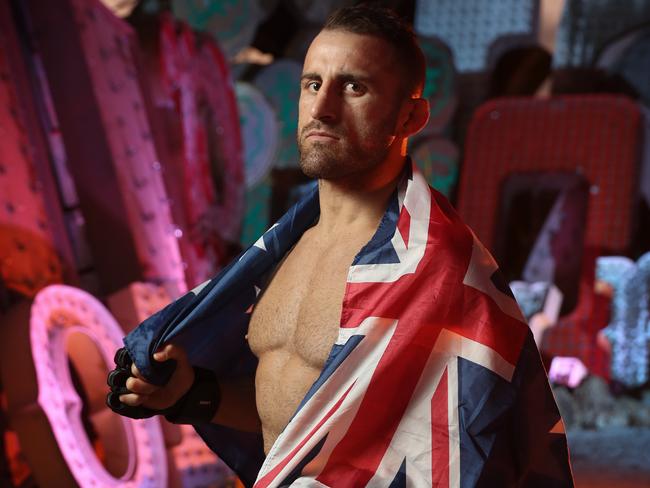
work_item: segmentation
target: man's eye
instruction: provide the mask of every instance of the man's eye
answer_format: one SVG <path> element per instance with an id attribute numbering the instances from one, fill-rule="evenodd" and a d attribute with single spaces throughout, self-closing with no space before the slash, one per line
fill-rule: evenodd
<path id="1" fill-rule="evenodd" d="M 349 82 L 345 84 L 344 88 L 346 92 L 354 94 L 361 94 L 365 92 L 364 88 L 361 84 L 354 82 Z"/>
<path id="2" fill-rule="evenodd" d="M 307 82 L 305 86 L 308 91 L 312 92 L 316 92 L 319 90 L 320 86 L 320 84 L 319 83 L 315 81 Z"/>

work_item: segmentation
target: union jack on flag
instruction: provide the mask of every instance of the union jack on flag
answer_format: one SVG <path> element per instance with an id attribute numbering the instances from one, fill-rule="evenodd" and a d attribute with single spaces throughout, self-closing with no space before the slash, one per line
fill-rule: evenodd
<path id="1" fill-rule="evenodd" d="M 360 252 L 349 269 L 338 338 L 321 373 L 265 458 L 259 434 L 244 433 L 218 425 L 195 426 L 206 442 L 248 485 L 258 488 L 287 486 L 342 487 L 573 486 L 563 425 L 532 336 L 507 285 L 502 280 L 495 261 L 440 194 L 430 188 L 420 173 L 409 164 L 373 238 Z M 161 385 L 171 372 L 151 362 L 152 352 L 169 340 L 184 346 L 194 364 L 214 370 L 220 376 L 254 375 L 256 362 L 245 341 L 251 307 L 277 265 L 306 229 L 315 223 L 320 213 L 316 188 L 219 275 L 150 317 L 124 340 L 142 374 Z"/>

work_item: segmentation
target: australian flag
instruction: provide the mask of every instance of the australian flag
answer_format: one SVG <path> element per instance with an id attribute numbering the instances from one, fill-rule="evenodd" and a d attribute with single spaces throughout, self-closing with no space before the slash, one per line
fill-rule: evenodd
<path id="1" fill-rule="evenodd" d="M 216 425 L 195 426 L 205 441 L 239 476 L 248 487 L 475 487 L 560 487 L 573 486 L 564 427 L 530 331 L 493 258 L 466 225 L 462 223 L 445 198 L 427 185 L 422 175 L 409 163 L 373 238 L 356 257 L 348 272 L 338 337 L 320 375 L 269 452 L 264 457 L 261 436 Z M 255 374 L 256 360 L 244 339 L 257 297 L 282 259 L 320 215 L 317 187 L 221 273 L 152 316 L 124 339 L 140 371 L 154 383 L 164 384 L 171 372 L 150 359 L 154 351 L 169 340 L 186 348 L 192 364 L 212 369 L 221 378 Z"/>

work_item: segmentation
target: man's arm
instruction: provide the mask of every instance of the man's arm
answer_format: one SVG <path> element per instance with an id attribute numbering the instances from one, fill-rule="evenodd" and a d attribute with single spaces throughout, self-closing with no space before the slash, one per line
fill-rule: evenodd
<path id="1" fill-rule="evenodd" d="M 169 343 L 153 355 L 155 361 L 162 362 L 172 359 L 176 361 L 176 367 L 168 383 L 163 386 L 156 386 L 146 381 L 133 363 L 131 367 L 131 375 L 126 382 L 126 387 L 131 393 L 120 395 L 119 399 L 122 403 L 132 406 L 142 406 L 155 410 L 164 410 L 175 405 L 191 388 L 195 380 L 195 373 L 184 350 L 180 347 Z M 261 424 L 255 402 L 255 386 L 253 377 L 244 379 L 218 381 L 221 394 L 221 400 L 212 419 L 212 423 L 240 430 L 252 432 L 261 432 Z"/>

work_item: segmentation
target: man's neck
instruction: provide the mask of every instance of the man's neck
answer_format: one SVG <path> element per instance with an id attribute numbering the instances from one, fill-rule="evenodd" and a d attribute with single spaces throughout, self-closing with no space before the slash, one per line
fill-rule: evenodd
<path id="1" fill-rule="evenodd" d="M 315 230 L 324 237 L 329 236 L 334 239 L 350 236 L 368 234 L 373 234 L 386 210 L 389 200 L 399 181 L 406 159 L 401 154 L 398 158 L 380 165 L 375 169 L 363 175 L 355 175 L 349 178 L 338 180 L 319 180 L 320 218 Z"/>

